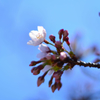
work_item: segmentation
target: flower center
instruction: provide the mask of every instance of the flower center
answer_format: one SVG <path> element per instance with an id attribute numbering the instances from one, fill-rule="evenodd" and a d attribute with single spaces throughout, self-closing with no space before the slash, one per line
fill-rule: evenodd
<path id="1" fill-rule="evenodd" d="M 43 38 L 43 37 L 39 32 L 36 36 L 37 39 Z"/>

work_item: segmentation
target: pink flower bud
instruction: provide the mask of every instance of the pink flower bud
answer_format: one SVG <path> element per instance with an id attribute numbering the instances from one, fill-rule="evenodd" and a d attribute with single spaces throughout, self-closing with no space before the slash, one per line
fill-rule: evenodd
<path id="1" fill-rule="evenodd" d="M 57 83 L 55 82 L 54 85 L 53 84 L 51 88 L 52 90 L 53 93 L 55 91 L 57 87 Z"/>
<path id="2" fill-rule="evenodd" d="M 38 76 L 37 84 L 38 88 L 44 81 L 44 77 L 40 76 L 39 78 Z"/>
<path id="3" fill-rule="evenodd" d="M 55 47 L 59 49 L 61 49 L 62 42 L 60 41 L 56 41 L 55 43 Z"/>
<path id="4" fill-rule="evenodd" d="M 66 38 L 69 34 L 67 30 L 65 30 L 63 34 L 63 39 Z"/>
<path id="5" fill-rule="evenodd" d="M 65 37 L 64 40 L 65 41 L 69 41 L 69 37 Z"/>
<path id="6" fill-rule="evenodd" d="M 32 62 L 28 65 L 30 66 L 34 66 L 42 61 L 30 61 Z"/>
<path id="7" fill-rule="evenodd" d="M 60 29 L 62 30 L 59 30 L 58 35 L 59 33 L 59 39 L 61 39 L 64 32 L 64 29 Z"/>
<path id="8" fill-rule="evenodd" d="M 62 83 L 60 81 L 58 84 L 57 82 L 57 87 L 59 91 L 62 86 Z"/>
<path id="9" fill-rule="evenodd" d="M 60 79 L 60 78 L 63 73 L 63 71 L 58 70 L 58 71 L 53 73 L 53 77 L 56 79 Z"/>
<path id="10" fill-rule="evenodd" d="M 58 79 L 55 78 L 55 82 L 58 83 L 60 82 L 60 78 Z"/>
<path id="11" fill-rule="evenodd" d="M 51 85 L 53 80 L 53 76 L 52 76 L 49 82 L 49 88 Z"/>
<path id="12" fill-rule="evenodd" d="M 60 52 L 60 60 L 64 61 L 62 60 L 66 59 L 67 55 L 65 52 Z"/>
<path id="13" fill-rule="evenodd" d="M 70 45 L 70 42 L 68 41 L 66 41 L 67 45 Z"/>
<path id="14" fill-rule="evenodd" d="M 38 67 L 34 67 L 31 69 L 31 73 L 33 73 L 33 75 L 38 75 L 40 73 L 40 69 Z"/>
<path id="15" fill-rule="evenodd" d="M 65 39 L 69 34 L 67 30 L 65 30 L 63 34 L 63 42 Z"/>
<path id="16" fill-rule="evenodd" d="M 43 75 L 38 78 L 37 83 L 38 88 L 44 81 L 44 77 L 45 77 L 47 73 L 46 71 Z"/>
<path id="17" fill-rule="evenodd" d="M 54 44 L 55 42 L 55 36 L 51 35 L 50 34 L 49 38 Z"/>
<path id="18" fill-rule="evenodd" d="M 38 66 L 39 71 L 40 70 L 44 68 L 43 64 L 42 64 Z"/>

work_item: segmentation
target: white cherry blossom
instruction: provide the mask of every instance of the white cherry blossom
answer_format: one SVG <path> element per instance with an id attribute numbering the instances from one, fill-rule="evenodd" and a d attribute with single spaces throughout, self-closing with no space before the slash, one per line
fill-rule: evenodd
<path id="1" fill-rule="evenodd" d="M 41 44 L 44 40 L 46 36 L 46 30 L 41 26 L 36 27 L 38 28 L 38 31 L 32 30 L 29 34 L 29 35 L 32 40 L 30 40 L 26 43 L 29 45 L 37 46 L 37 45 Z"/>

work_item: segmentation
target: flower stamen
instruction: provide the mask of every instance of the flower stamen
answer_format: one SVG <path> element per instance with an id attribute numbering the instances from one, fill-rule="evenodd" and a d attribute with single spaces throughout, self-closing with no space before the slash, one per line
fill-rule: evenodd
<path id="1" fill-rule="evenodd" d="M 37 39 L 43 38 L 43 34 L 42 36 L 39 32 L 36 36 Z"/>

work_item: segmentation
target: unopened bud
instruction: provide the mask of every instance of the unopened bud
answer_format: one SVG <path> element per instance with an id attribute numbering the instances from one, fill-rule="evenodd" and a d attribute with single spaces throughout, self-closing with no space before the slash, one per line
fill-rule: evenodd
<path id="1" fill-rule="evenodd" d="M 40 70 L 44 68 L 43 64 L 42 64 L 38 66 L 37 66 L 39 70 Z"/>
<path id="2" fill-rule="evenodd" d="M 60 52 L 60 60 L 64 61 L 62 60 L 66 59 L 67 55 L 65 52 Z"/>
<path id="3" fill-rule="evenodd" d="M 57 87 L 57 83 L 55 82 L 54 85 L 53 84 L 51 88 L 52 90 L 53 93 L 55 91 Z"/>
<path id="4" fill-rule="evenodd" d="M 48 71 L 46 72 L 41 76 L 39 77 L 37 81 L 37 85 L 38 87 L 44 82 L 44 78 L 46 75 Z"/>
<path id="5" fill-rule="evenodd" d="M 55 82 L 58 83 L 60 82 L 61 78 L 57 79 L 55 77 Z"/>
<path id="6" fill-rule="evenodd" d="M 55 43 L 55 47 L 58 49 L 61 49 L 62 42 L 60 41 L 56 41 Z"/>
<path id="7" fill-rule="evenodd" d="M 39 78 L 38 76 L 37 84 L 38 88 L 44 81 L 44 77 L 40 76 Z"/>
<path id="8" fill-rule="evenodd" d="M 68 41 L 66 41 L 67 45 L 70 45 L 70 42 Z"/>
<path id="9" fill-rule="evenodd" d="M 59 30 L 58 35 L 59 33 L 59 39 L 61 39 L 64 32 L 64 29 L 60 29 L 62 30 Z"/>
<path id="10" fill-rule="evenodd" d="M 54 44 L 55 42 L 55 36 L 51 35 L 50 34 L 49 38 Z"/>
<path id="11" fill-rule="evenodd" d="M 30 66 L 34 66 L 42 61 L 30 61 L 32 62 L 28 65 Z"/>
<path id="12" fill-rule="evenodd" d="M 65 39 L 69 34 L 67 30 L 65 30 L 63 34 L 63 42 Z"/>
<path id="13" fill-rule="evenodd" d="M 65 41 L 69 41 L 69 37 L 65 37 L 64 40 Z"/>
<path id="14" fill-rule="evenodd" d="M 34 67 L 31 69 L 31 73 L 33 73 L 33 75 L 38 75 L 40 73 L 40 69 L 38 67 Z"/>
<path id="15" fill-rule="evenodd" d="M 53 76 L 52 76 L 49 82 L 49 88 L 51 85 L 53 80 Z"/>
<path id="16" fill-rule="evenodd" d="M 56 79 L 60 79 L 60 78 L 63 73 L 63 71 L 59 70 L 58 71 L 53 73 L 53 77 Z"/>
<path id="17" fill-rule="evenodd" d="M 57 82 L 57 87 L 59 91 L 62 86 L 62 83 L 60 81 L 58 84 Z"/>

